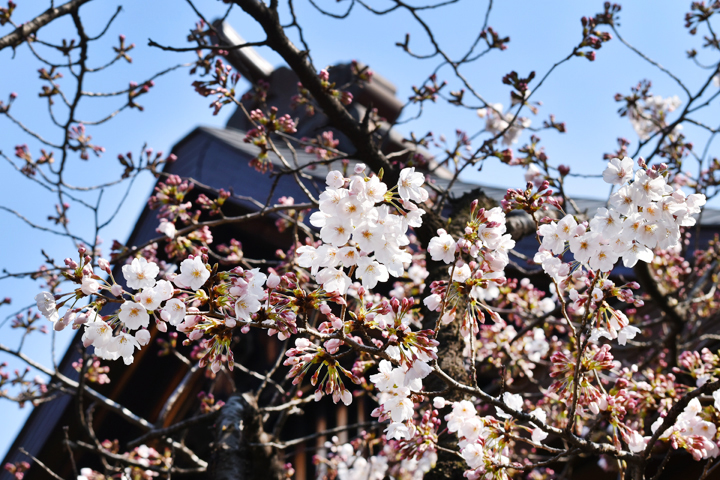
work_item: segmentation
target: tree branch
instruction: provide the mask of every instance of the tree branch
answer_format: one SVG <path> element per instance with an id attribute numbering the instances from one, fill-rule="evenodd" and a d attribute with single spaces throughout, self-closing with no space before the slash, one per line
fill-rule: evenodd
<path id="1" fill-rule="evenodd" d="M 35 33 L 41 28 L 58 18 L 76 11 L 80 6 L 92 0 L 73 0 L 56 8 L 52 8 L 47 10 L 43 13 L 32 20 L 23 24 L 11 33 L 0 38 L 0 50 L 9 47 L 15 48 L 25 41 L 29 36 Z"/>
<path id="2" fill-rule="evenodd" d="M 349 113 L 338 99 L 328 94 L 322 84 L 318 74 L 308 60 L 307 53 L 299 50 L 285 34 L 277 16 L 264 4 L 256 0 L 235 0 L 235 3 L 260 24 L 267 36 L 267 45 L 280 54 L 290 67 L 298 76 L 302 84 L 313 96 L 323 111 L 329 118 L 333 126 L 339 130 L 349 138 L 357 150 L 355 154 L 360 160 L 366 162 L 376 173 L 382 168 L 385 172 L 385 181 L 391 185 L 397 182 L 398 173 L 381 151 L 378 145 L 373 142 L 371 134 Z"/>

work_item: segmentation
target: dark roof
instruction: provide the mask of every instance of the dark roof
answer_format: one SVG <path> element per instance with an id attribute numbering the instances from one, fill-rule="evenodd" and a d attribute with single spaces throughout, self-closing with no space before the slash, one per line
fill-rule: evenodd
<path id="1" fill-rule="evenodd" d="M 245 132 L 231 128 L 224 129 L 208 127 L 198 127 L 185 138 L 179 142 L 176 148 L 198 137 L 203 137 L 211 141 L 219 142 L 241 154 L 242 158 L 253 157 L 258 154 L 259 148 L 244 142 Z M 500 203 L 506 193 L 506 189 L 486 186 L 479 184 L 462 181 L 456 181 L 450 190 L 451 197 L 458 197 L 474 189 L 480 188 L 487 196 Z M 225 185 L 240 188 L 243 184 L 243 175 L 236 175 L 238 172 L 220 172 L 216 175 L 201 172 L 200 177 L 210 176 L 214 180 L 221 180 L 217 183 L 212 183 L 208 177 L 206 183 L 213 185 Z M 592 214 L 599 208 L 606 206 L 606 201 L 601 199 L 587 198 L 573 198 L 581 212 Z M 707 208 L 700 219 L 700 224 L 704 226 L 713 226 L 720 225 L 720 210 Z M 436 174 L 430 176 L 431 180 L 440 187 L 444 188 L 450 183 L 451 173 L 441 167 Z M 324 179 L 328 171 L 337 167 L 339 161 L 329 165 L 317 165 L 309 173 L 320 180 L 324 186 Z M 296 152 L 298 164 L 303 165 L 317 160 L 316 156 L 298 148 Z M 292 164 L 293 156 L 289 149 L 281 145 L 276 145 L 283 156 Z M 282 168 L 282 162 L 274 155 L 270 153 L 270 159 L 278 168 Z M 223 160 L 234 165 L 235 161 Z M 358 161 L 351 161 L 352 165 Z M 198 164 L 198 169 L 203 168 Z"/>

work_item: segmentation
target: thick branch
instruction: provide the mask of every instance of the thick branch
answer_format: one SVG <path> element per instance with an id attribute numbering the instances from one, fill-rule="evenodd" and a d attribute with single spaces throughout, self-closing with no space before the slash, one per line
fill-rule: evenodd
<path id="1" fill-rule="evenodd" d="M 273 447 L 256 445 L 268 443 L 270 439 L 268 434 L 263 431 L 262 419 L 255 400 L 250 394 L 232 396 L 222 408 L 216 426 L 216 439 L 212 467 L 212 478 L 219 480 L 241 479 L 254 480 L 268 480 L 284 478 L 283 464 Z"/>
<path id="2" fill-rule="evenodd" d="M 56 8 L 49 9 L 32 20 L 23 24 L 11 33 L 0 38 L 0 50 L 9 47 L 15 48 L 25 41 L 29 35 L 36 33 L 39 29 L 58 18 L 68 14 L 76 10 L 82 5 L 91 0 L 73 0 Z"/>
<path id="3" fill-rule="evenodd" d="M 677 363 L 677 337 L 681 333 L 685 323 L 680 313 L 670 304 L 667 296 L 661 292 L 656 280 L 652 276 L 649 264 L 641 261 L 636 264 L 634 271 L 640 284 L 644 290 L 667 317 L 670 321 L 670 329 L 665 339 L 665 346 L 670 350 L 668 360 L 672 367 Z"/>
<path id="4" fill-rule="evenodd" d="M 168 436 L 202 422 L 213 419 L 219 415 L 219 409 L 208 413 L 195 416 L 165 428 L 156 429 L 152 430 L 128 443 L 128 447 L 134 447 L 142 444 L 150 439 L 164 436 Z"/>
<path id="5" fill-rule="evenodd" d="M 277 15 L 261 2 L 257 0 L 235 0 L 235 3 L 259 23 L 267 35 L 267 45 L 280 54 L 290 67 L 298 76 L 302 84 L 313 96 L 325 114 L 329 117 L 331 124 L 348 137 L 357 150 L 356 155 L 360 160 L 366 163 L 377 173 L 381 168 L 385 170 L 385 181 L 391 185 L 397 182 L 398 174 L 380 150 L 379 146 L 374 142 L 370 133 L 349 113 L 338 99 L 329 94 L 323 86 L 318 74 L 308 59 L 307 53 L 300 50 L 294 45 L 286 35 Z"/>

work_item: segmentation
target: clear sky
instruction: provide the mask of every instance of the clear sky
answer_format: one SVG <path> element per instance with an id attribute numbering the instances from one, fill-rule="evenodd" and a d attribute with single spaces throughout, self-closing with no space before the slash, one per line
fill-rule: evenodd
<path id="1" fill-rule="evenodd" d="M 598 174 L 604 169 L 602 154 L 616 149 L 616 138 L 622 136 L 637 144 L 637 137 L 626 118 L 618 118 L 614 94 L 627 92 L 641 79 L 652 79 L 654 93 L 664 96 L 678 95 L 687 101 L 677 83 L 613 39 L 599 51 L 593 64 L 579 57 L 559 67 L 532 99 L 543 101 L 537 116 L 529 115 L 536 127 L 551 113 L 567 124 L 567 134 L 548 131 L 539 133 L 552 164 L 568 164 L 575 173 Z M 581 38 L 580 16 L 592 16 L 602 9 L 602 1 L 496 0 L 488 25 L 511 39 L 505 52 L 494 51 L 462 72 L 488 100 L 509 105 L 509 88 L 500 81 L 512 69 L 524 76 L 534 69 L 541 77 L 553 64 L 565 56 Z M 197 78 L 180 69 L 155 81 L 156 87 L 138 100 L 146 111 L 128 110 L 106 124 L 89 130 L 94 142 L 107 148 L 105 154 L 85 162 L 74 158 L 68 177 L 76 185 L 92 185 L 105 178 L 116 178 L 121 170 L 116 155 L 130 151 L 136 155 L 144 144 L 166 152 L 197 125 L 223 126 L 232 112 L 230 108 L 213 117 L 208 100 L 194 93 L 190 83 Z M 344 22 L 319 15 L 306 0 L 297 0 L 297 13 L 318 68 L 357 58 L 396 84 L 401 100 L 437 66 L 437 60 L 415 61 L 394 44 L 410 33 L 413 52 L 424 53 L 429 46 L 423 34 L 406 14 L 393 14 L 378 18 L 357 7 Z M 186 2 L 179 0 L 156 0 L 149 2 L 126 2 L 106 40 L 96 43 L 90 53 L 91 63 L 98 66 L 110 58 L 119 33 L 135 44 L 132 65 L 123 62 L 92 79 L 89 88 L 99 92 L 125 89 L 130 81 L 141 82 L 169 66 L 193 60 L 194 53 L 165 53 L 147 46 L 148 37 L 164 45 L 187 46 L 185 37 L 197 18 Z M 690 1 L 632 0 L 621 11 L 621 31 L 625 39 L 680 76 L 692 92 L 706 80 L 707 74 L 684 55 L 689 48 L 701 50 L 702 36 L 689 37 L 683 23 Z M 37 96 L 42 84 L 36 73 L 40 65 L 24 44 L 15 52 L 5 48 L 0 54 L 0 100 L 6 101 L 10 91 L 19 94 L 10 111 L 26 125 L 55 141 L 59 138 L 48 118 L 46 102 Z M 42 264 L 41 248 L 58 260 L 75 254 L 69 241 L 31 229 L 6 211 L 0 211 L 0 266 L 13 273 L 31 270 Z M 462 55 L 481 27 L 488 1 L 465 0 L 445 9 L 423 15 L 437 32 L 437 38 L 452 56 Z M 55 198 L 18 174 L 3 159 L 0 163 L 0 205 L 20 211 L 36 223 L 47 225 L 46 217 L 54 213 Z M 428 107 L 421 120 L 401 126 L 402 133 L 415 132 L 421 136 L 430 131 L 453 139 L 456 128 L 475 134 L 484 123 L 473 111 L 463 111 L 441 102 Z M 119 216 L 102 235 L 107 248 L 113 239 L 126 240 L 155 182 L 146 174 L 136 181 Z M 468 172 L 465 180 L 504 188 L 523 186 L 522 171 L 488 161 L 481 172 Z M 41 286 L 35 281 L 0 280 L 0 297 L 12 296 L 13 305 L 0 307 L 0 321 L 29 304 Z M 14 405 L 1 399 L 0 454 L 8 448 L 31 408 L 18 411 Z M 0 150 L 14 159 L 14 146 L 27 143 L 36 157 L 41 145 L 0 115 Z M 82 16 L 89 19 L 89 35 L 96 35 L 120 2 L 98 0 L 81 8 Z M 100 119 L 122 104 L 122 98 L 82 100 L 80 116 L 88 121 Z M 566 187 L 570 195 L 599 198 L 607 194 L 607 186 L 598 180 L 572 179 Z M 264 38 L 253 21 L 238 10 L 231 13 L 228 20 L 249 41 Z M 50 335 L 30 337 L 29 354 L 50 366 Z M 54 40 L 73 37 L 72 22 L 67 18 L 43 29 L 39 37 Z M 87 210 L 74 205 L 70 211 L 71 226 L 86 236 L 92 227 Z M 47 7 L 47 1 L 25 0 L 18 7 L 14 18 L 24 22 Z M 106 218 L 115 208 L 125 190 L 111 187 L 104 193 L 102 216 Z M 197 0 L 196 5 L 211 19 L 224 14 L 227 5 L 214 0 Z M 0 329 L 0 343 L 15 346 L 20 338 L 6 323 Z M 73 332 L 58 333 L 55 357 L 60 358 Z M 708 135 L 696 128 L 687 128 L 688 136 L 703 147 Z M 348 1 L 316 0 L 337 13 L 345 10 Z M 282 59 L 264 47 L 258 51 L 274 65 L 282 65 Z M 461 88 L 445 68 L 439 77 L 450 81 L 447 91 Z M 717 121 L 717 107 L 697 117 Z M 701 54 L 699 58 L 707 64 L 718 61 Z M 1 357 L 13 367 L 20 368 L 20 363 Z M 97 191 L 84 197 L 95 203 Z M 371 2 L 378 7 L 389 4 L 380 0 Z M 5 25 L 0 36 L 12 30 Z"/>

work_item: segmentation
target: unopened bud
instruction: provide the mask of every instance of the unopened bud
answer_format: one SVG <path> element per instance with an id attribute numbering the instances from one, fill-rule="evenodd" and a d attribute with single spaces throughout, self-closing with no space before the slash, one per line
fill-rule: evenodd
<path id="1" fill-rule="evenodd" d="M 400 301 L 395 297 L 394 297 L 390 300 L 390 304 L 392 309 L 395 313 L 398 313 L 400 306 Z"/>
<path id="2" fill-rule="evenodd" d="M 266 284 L 268 288 L 273 289 L 277 288 L 280 283 L 280 279 L 281 280 L 279 276 L 275 274 L 270 274 L 267 280 Z"/>

